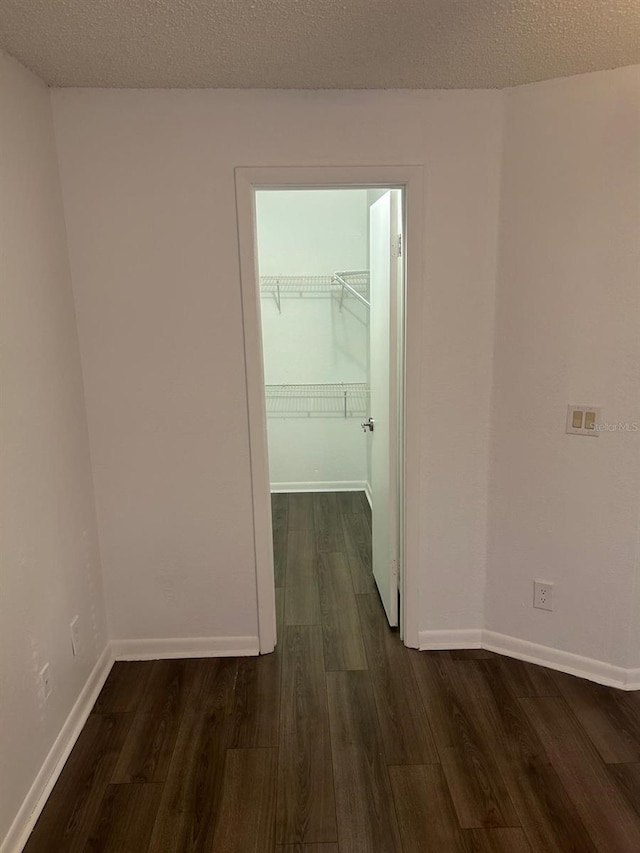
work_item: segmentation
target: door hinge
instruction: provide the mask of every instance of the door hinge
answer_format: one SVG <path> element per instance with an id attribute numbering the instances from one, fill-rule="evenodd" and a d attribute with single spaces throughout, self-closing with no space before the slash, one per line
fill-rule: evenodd
<path id="1" fill-rule="evenodd" d="M 399 234 L 396 239 L 396 257 L 401 257 L 402 255 L 402 236 L 403 235 Z"/>

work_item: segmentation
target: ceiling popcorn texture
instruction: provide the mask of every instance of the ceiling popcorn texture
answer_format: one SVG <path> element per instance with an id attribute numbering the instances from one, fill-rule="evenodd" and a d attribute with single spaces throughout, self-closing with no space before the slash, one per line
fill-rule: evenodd
<path id="1" fill-rule="evenodd" d="M 501 88 L 529 82 L 640 63 L 640 0 L 127 0 L 0 0 L 0 46 L 53 86 L 192 88 L 277 88 L 316 89 L 403 88 Z"/>

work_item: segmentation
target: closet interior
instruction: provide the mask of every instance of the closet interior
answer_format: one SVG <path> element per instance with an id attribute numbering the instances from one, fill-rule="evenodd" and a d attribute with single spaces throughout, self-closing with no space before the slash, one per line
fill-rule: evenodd
<path id="1" fill-rule="evenodd" d="M 363 490 L 370 495 L 367 441 L 360 423 L 369 419 L 369 217 L 370 191 L 363 189 L 290 190 L 263 190 L 256 193 L 257 232 L 269 462 L 272 492 Z"/>

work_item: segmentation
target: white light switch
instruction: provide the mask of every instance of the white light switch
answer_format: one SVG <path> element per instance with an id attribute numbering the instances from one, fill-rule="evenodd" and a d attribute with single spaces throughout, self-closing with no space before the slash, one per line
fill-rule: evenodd
<path id="1" fill-rule="evenodd" d="M 600 423 L 600 408 L 590 405 L 569 404 L 567 413 L 566 430 L 567 434 L 599 436 L 598 424 Z"/>

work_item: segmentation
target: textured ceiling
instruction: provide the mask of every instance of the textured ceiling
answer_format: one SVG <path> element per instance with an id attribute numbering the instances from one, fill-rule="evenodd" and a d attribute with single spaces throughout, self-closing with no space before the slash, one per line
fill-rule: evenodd
<path id="1" fill-rule="evenodd" d="M 640 0 L 0 0 L 0 45 L 53 86 L 198 88 L 500 88 L 544 79 L 640 63 Z"/>

